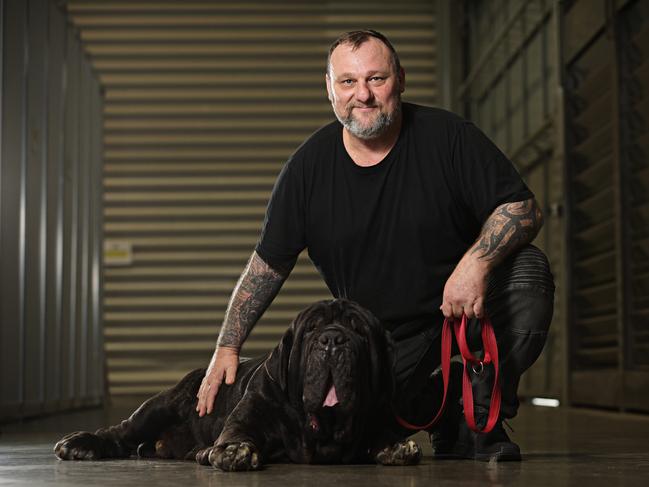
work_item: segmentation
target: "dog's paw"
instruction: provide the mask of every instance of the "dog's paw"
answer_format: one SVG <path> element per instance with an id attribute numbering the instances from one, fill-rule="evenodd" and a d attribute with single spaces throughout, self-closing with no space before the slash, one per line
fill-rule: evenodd
<path id="1" fill-rule="evenodd" d="M 408 440 L 406 441 L 398 442 L 379 451 L 376 456 L 377 463 L 390 466 L 417 465 L 421 459 L 422 455 L 421 450 L 417 443 L 412 440 Z"/>
<path id="2" fill-rule="evenodd" d="M 209 459 L 209 455 L 211 452 L 215 447 L 210 447 L 203 449 L 199 449 L 195 454 L 195 461 L 201 465 L 208 466 L 210 465 Z"/>
<path id="3" fill-rule="evenodd" d="M 242 442 L 240 443 L 233 443 L 226 446 L 210 447 L 207 451 L 206 455 L 203 453 L 203 458 L 207 456 L 209 464 L 224 471 L 241 471 L 256 470 L 260 469 L 261 465 L 256 447 L 251 442 Z M 201 452 L 197 456 L 198 463 L 203 463 L 198 458 Z"/>
<path id="4" fill-rule="evenodd" d="M 62 460 L 97 460 L 102 458 L 102 446 L 105 441 L 93 433 L 85 432 L 76 432 L 65 436 L 54 446 L 54 452 L 57 457 Z"/>

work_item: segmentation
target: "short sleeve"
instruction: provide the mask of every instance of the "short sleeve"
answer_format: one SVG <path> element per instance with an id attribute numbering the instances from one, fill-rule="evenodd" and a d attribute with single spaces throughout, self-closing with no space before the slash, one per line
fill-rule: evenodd
<path id="1" fill-rule="evenodd" d="M 305 209 L 304 186 L 297 160 L 291 158 L 284 166 L 276 181 L 267 207 L 260 237 L 255 249 L 257 253 L 268 265 L 280 267 L 294 260 L 305 247 Z"/>
<path id="2" fill-rule="evenodd" d="M 535 197 L 529 189 L 510 160 L 497 148 L 495 144 L 478 129 L 472 122 L 462 121 L 458 127 L 452 150 L 452 164 L 458 178 L 459 184 L 458 192 L 462 195 L 462 200 L 468 206 L 480 223 L 483 223 L 498 206 L 506 203 L 526 200 Z"/>

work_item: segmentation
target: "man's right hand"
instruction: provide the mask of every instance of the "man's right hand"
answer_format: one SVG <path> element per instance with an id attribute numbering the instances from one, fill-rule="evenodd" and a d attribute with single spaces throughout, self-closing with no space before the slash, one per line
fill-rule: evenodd
<path id="1" fill-rule="evenodd" d="M 203 379 L 197 395 L 198 401 L 196 409 L 200 417 L 212 412 L 216 396 L 221 385 L 224 379 L 226 384 L 230 385 L 234 383 L 239 362 L 239 353 L 237 349 L 223 346 L 218 346 L 215 351 L 210 362 L 209 366 Z"/>

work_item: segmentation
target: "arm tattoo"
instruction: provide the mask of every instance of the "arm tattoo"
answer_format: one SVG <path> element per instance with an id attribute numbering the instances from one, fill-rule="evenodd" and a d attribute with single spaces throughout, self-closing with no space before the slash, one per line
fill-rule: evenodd
<path id="1" fill-rule="evenodd" d="M 283 269 L 273 269 L 254 251 L 233 291 L 227 308 L 223 324 L 217 342 L 217 346 L 223 346 L 240 349 L 252 329 L 278 293 L 282 285 L 292 270 L 295 261 Z"/>
<path id="2" fill-rule="evenodd" d="M 534 198 L 520 202 L 508 203 L 498 206 L 486 221 L 476 242 L 470 250 L 471 254 L 476 254 L 479 259 L 488 261 L 492 264 L 497 264 L 513 251 L 532 241 L 537 234 L 543 223 L 543 216 Z"/>

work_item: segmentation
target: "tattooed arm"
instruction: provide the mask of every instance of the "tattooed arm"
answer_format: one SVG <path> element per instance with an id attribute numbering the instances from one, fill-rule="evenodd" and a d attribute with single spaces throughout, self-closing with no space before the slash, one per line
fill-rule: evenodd
<path id="1" fill-rule="evenodd" d="M 265 261 L 254 251 L 233 291 L 225 316 L 223 325 L 216 346 L 223 346 L 239 350 L 250 332 L 277 294 L 291 271 L 295 262 L 285 269 L 272 269 Z"/>
<path id="2" fill-rule="evenodd" d="M 225 376 L 226 385 L 234 382 L 239 362 L 239 351 L 254 326 L 276 296 L 295 264 L 295 260 L 282 269 L 274 269 L 264 262 L 257 253 L 253 252 L 232 294 L 218 339 L 215 351 L 197 395 L 199 400 L 196 409 L 200 416 L 211 413 L 218 390 Z"/>
<path id="3" fill-rule="evenodd" d="M 503 261 L 505 257 L 533 240 L 543 223 L 542 214 L 534 198 L 525 201 L 509 203 L 498 206 L 485 222 L 477 240 L 460 261 L 446 283 L 441 308 L 444 316 L 460 318 L 464 312 L 470 319 L 474 316 L 481 318 L 484 314 L 484 300 L 486 289 L 486 283 L 489 271 Z"/>
<path id="4" fill-rule="evenodd" d="M 543 223 L 543 216 L 534 198 L 524 201 L 504 204 L 497 207 L 484 224 L 481 232 L 476 242 L 469 251 L 472 255 L 489 264 L 490 269 L 500 263 L 504 258 L 515 250 L 529 243 L 535 238 Z"/>

